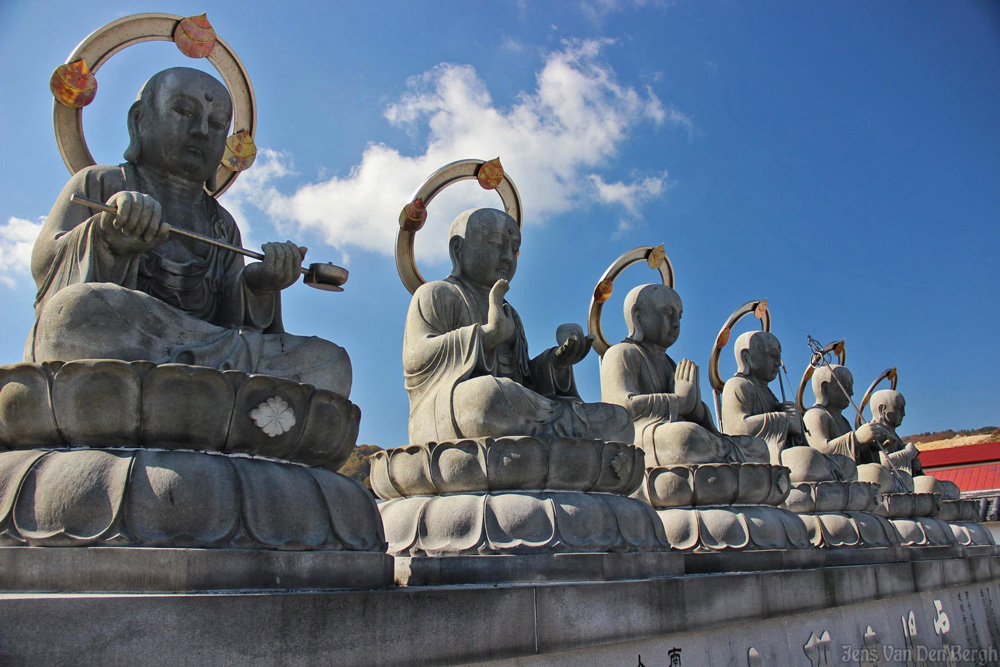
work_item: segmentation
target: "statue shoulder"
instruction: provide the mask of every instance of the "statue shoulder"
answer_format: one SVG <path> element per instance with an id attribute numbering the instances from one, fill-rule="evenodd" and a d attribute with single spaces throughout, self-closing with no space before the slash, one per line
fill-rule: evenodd
<path id="1" fill-rule="evenodd" d="M 92 165 L 82 169 L 74 174 L 67 183 L 61 196 L 68 199 L 71 194 L 85 194 L 94 197 L 109 197 L 113 194 L 127 189 L 127 182 L 121 166 L 113 165 Z"/>
<path id="2" fill-rule="evenodd" d="M 602 360 L 602 365 L 607 363 L 616 364 L 625 364 L 643 359 L 643 350 L 636 342 L 631 339 L 627 338 L 622 341 L 612 346 L 606 351 Z"/>

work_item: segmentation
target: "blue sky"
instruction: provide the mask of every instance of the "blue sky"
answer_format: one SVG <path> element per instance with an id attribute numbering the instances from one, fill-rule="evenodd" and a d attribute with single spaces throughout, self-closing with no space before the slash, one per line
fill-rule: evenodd
<path id="1" fill-rule="evenodd" d="M 631 247 L 665 243 L 685 306 L 682 335 L 671 353 L 701 365 L 703 399 L 712 402 L 706 367 L 715 335 L 729 313 L 748 300 L 766 297 L 794 384 L 808 362 L 807 333 L 825 342 L 844 338 L 859 394 L 882 369 L 898 365 L 908 410 L 902 433 L 1000 424 L 994 341 L 1000 326 L 996 297 L 1000 279 L 1000 4 L 985 2 L 755 2 L 715 1 L 283 3 L 264 10 L 233 2 L 167 2 L 151 8 L 130 3 L 10 2 L 0 2 L 0 151 L 0 296 L 6 313 L 0 333 L 0 362 L 18 362 L 32 318 L 34 287 L 25 263 L 35 227 L 69 177 L 52 137 L 49 75 L 87 34 L 109 21 L 147 8 L 186 16 L 204 12 L 250 71 L 258 102 L 258 161 L 222 200 L 243 225 L 248 245 L 287 237 L 310 247 L 309 260 L 341 263 L 352 271 L 345 294 L 330 294 L 295 285 L 283 294 L 286 329 L 330 338 L 347 347 L 356 369 L 353 399 L 363 411 L 360 441 L 395 447 L 406 442 L 407 405 L 399 355 L 408 294 L 396 275 L 392 255 L 397 213 L 428 174 L 453 159 L 500 157 L 523 197 L 525 224 L 520 263 L 508 297 L 522 315 L 533 352 L 552 346 L 560 322 L 585 322 L 591 289 L 609 263 Z M 85 135 L 98 162 L 118 164 L 127 141 L 125 114 L 143 80 L 164 66 L 197 65 L 165 42 L 128 48 L 99 70 L 99 97 L 84 113 Z M 459 210 L 499 201 L 470 182 L 453 186 L 431 204 L 429 222 L 417 239 L 418 265 L 429 280 L 448 274 L 444 230 Z M 620 303 L 630 287 L 655 278 L 647 267 L 635 267 L 623 274 L 605 311 L 605 333 L 613 341 L 625 336 Z M 600 398 L 598 359 L 593 353 L 576 368 L 583 398 Z M 736 368 L 728 348 L 721 364 L 724 378 Z"/>

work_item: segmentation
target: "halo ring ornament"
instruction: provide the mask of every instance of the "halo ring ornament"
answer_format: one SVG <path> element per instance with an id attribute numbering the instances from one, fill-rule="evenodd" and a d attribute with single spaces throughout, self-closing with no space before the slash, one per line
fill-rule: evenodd
<path id="1" fill-rule="evenodd" d="M 871 384 L 866 391 L 859 405 L 859 409 L 854 425 L 855 429 L 859 428 L 863 422 L 863 413 L 865 408 L 869 403 L 872 396 L 877 386 L 884 380 L 889 380 L 891 389 L 896 391 L 898 379 L 897 367 L 893 367 L 883 371 Z"/>
<path id="2" fill-rule="evenodd" d="M 625 252 L 610 265 L 601 277 L 592 295 L 588 313 L 588 333 L 593 336 L 593 348 L 601 357 L 611 346 L 604 335 L 601 318 L 604 304 L 612 293 L 613 283 L 624 270 L 637 263 L 646 262 L 650 267 L 659 272 L 662 285 L 674 288 L 675 275 L 671 260 L 665 255 L 663 243 L 658 246 L 641 246 Z"/>
<path id="3" fill-rule="evenodd" d="M 744 304 L 732 313 L 726 321 L 716 338 L 714 346 L 710 356 L 709 367 L 709 379 L 716 396 L 720 396 L 724 386 L 724 382 L 719 375 L 719 358 L 721 351 L 729 341 L 732 328 L 744 317 L 751 314 L 761 321 L 761 331 L 771 332 L 771 319 L 766 298 L 758 301 L 750 301 Z"/>
<path id="4" fill-rule="evenodd" d="M 795 403 L 800 413 L 804 414 L 805 410 L 804 401 L 804 394 L 805 388 L 811 379 L 817 367 L 810 363 L 805 370 L 797 390 L 795 398 Z M 828 344 L 821 349 L 819 353 L 824 360 L 828 355 L 836 355 L 839 365 L 846 365 L 846 356 L 845 339 L 839 341 L 835 341 Z M 821 361 L 818 365 L 822 365 Z"/>
<path id="5" fill-rule="evenodd" d="M 129 46 L 150 41 L 173 41 L 176 29 L 184 17 L 163 13 L 144 13 L 124 17 L 111 22 L 93 32 L 78 45 L 66 60 L 66 65 L 83 59 L 92 75 L 114 55 Z M 229 91 L 233 104 L 233 134 L 247 133 L 251 140 L 256 130 L 256 101 L 249 75 L 236 53 L 222 38 L 216 36 L 216 43 L 206 58 L 218 71 Z M 72 174 L 96 163 L 87 145 L 83 129 L 83 109 L 66 106 L 56 99 L 53 110 L 53 122 L 57 145 L 64 161 Z M 220 164 L 216 174 L 216 188 L 207 191 L 216 198 L 232 185 L 239 173 Z"/>
<path id="6" fill-rule="evenodd" d="M 396 238 L 395 259 L 398 273 L 404 285 L 411 294 L 426 282 L 416 265 L 414 254 L 414 236 L 424 225 L 427 215 L 426 206 L 446 187 L 463 180 L 477 179 L 483 188 L 495 190 L 500 197 L 506 212 L 522 227 L 522 208 L 520 196 L 511 178 L 503 171 L 498 158 L 488 161 L 473 159 L 460 160 L 448 164 L 434 172 L 413 194 L 409 202 L 402 210 L 399 217 L 399 230 Z"/>

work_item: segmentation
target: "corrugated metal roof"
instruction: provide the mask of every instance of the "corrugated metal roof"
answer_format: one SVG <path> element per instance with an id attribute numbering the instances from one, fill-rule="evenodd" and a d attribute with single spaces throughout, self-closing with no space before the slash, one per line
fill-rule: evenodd
<path id="1" fill-rule="evenodd" d="M 948 466 L 995 461 L 1000 461 L 1000 442 L 988 442 L 971 445 L 967 445 L 922 451 L 919 456 L 920 461 L 925 469 L 941 466 Z"/>
<path id="2" fill-rule="evenodd" d="M 1000 463 L 991 463 L 980 465 L 975 465 L 958 468 L 947 468 L 935 469 L 927 472 L 937 479 L 951 481 L 958 485 L 962 492 L 967 492 L 985 490 L 1000 489 Z"/>

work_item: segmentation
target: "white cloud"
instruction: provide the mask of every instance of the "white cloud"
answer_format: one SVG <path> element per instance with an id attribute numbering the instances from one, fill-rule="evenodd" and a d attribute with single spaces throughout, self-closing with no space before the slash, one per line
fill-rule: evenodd
<path id="1" fill-rule="evenodd" d="M 607 183 L 593 171 L 607 165 L 634 128 L 642 122 L 678 122 L 649 88 L 639 91 L 620 82 L 614 70 L 599 56 L 610 40 L 564 40 L 560 50 L 546 54 L 533 91 L 520 93 L 510 108 L 499 107 L 471 65 L 442 64 L 408 81 L 408 91 L 384 111 L 388 122 L 423 138 L 422 154 L 405 155 L 392 146 L 371 142 L 348 174 L 305 185 L 286 195 L 275 188 L 271 180 L 291 173 L 290 156 L 261 150 L 260 163 L 244 174 L 227 196 L 227 206 L 253 205 L 277 221 L 320 233 L 327 243 L 339 249 L 357 248 L 392 255 L 399 213 L 417 187 L 438 168 L 457 159 L 499 157 L 519 189 L 525 212 L 525 224 L 538 224 L 584 203 L 620 206 L 631 216 L 638 215 L 640 205 L 664 191 L 666 174 L 638 178 L 635 183 Z M 422 260 L 439 261 L 446 257 L 446 231 L 452 218 L 465 207 L 500 204 L 496 195 L 471 184 L 466 189 L 461 185 L 430 202 L 428 223 L 417 239 L 417 254 Z"/>
<path id="2" fill-rule="evenodd" d="M 219 200 L 234 217 L 241 232 L 243 246 L 252 249 L 258 249 L 263 241 L 256 238 L 252 224 L 248 220 L 247 205 L 262 208 L 277 195 L 277 190 L 273 182 L 283 177 L 295 174 L 290 155 L 265 148 L 259 149 L 256 161 L 250 169 L 241 173 L 239 177 Z"/>
<path id="3" fill-rule="evenodd" d="M 42 215 L 37 223 L 22 218 L 10 217 L 5 225 L 0 226 L 0 282 L 11 288 L 15 288 L 20 283 L 25 280 L 31 284 L 30 268 L 31 250 L 45 219 Z"/>
<path id="4" fill-rule="evenodd" d="M 590 175 L 589 179 L 595 190 L 597 201 L 606 204 L 616 204 L 621 206 L 630 214 L 635 217 L 639 217 L 643 204 L 662 195 L 669 186 L 667 172 L 657 175 L 648 176 L 631 183 L 620 182 L 608 183 L 600 176 L 595 174 Z"/>

